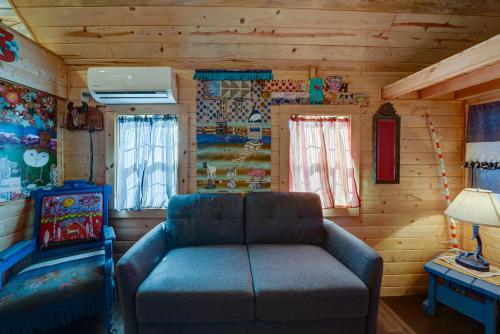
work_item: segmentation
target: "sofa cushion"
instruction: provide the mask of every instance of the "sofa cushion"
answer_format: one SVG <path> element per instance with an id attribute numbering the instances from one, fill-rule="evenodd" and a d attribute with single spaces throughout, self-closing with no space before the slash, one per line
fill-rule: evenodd
<path id="1" fill-rule="evenodd" d="M 216 244 L 242 244 L 244 241 L 244 212 L 243 197 L 238 194 L 192 194 L 190 195 L 179 195 L 175 196 L 170 200 L 168 208 L 168 214 L 166 226 L 167 236 L 170 244 L 177 248 L 180 247 Z"/>
<path id="2" fill-rule="evenodd" d="M 181 248 L 170 251 L 149 275 L 139 287 L 136 296 L 136 309 L 138 321 L 142 323 L 179 323 L 247 321 L 255 319 L 254 306 L 254 297 L 247 248 L 243 245 L 215 245 Z"/>
<path id="3" fill-rule="evenodd" d="M 253 278 L 256 302 L 256 319 L 266 321 L 316 320 L 363 317 L 367 314 L 369 299 L 369 291 L 365 284 L 353 273 L 326 251 L 318 246 L 308 245 L 249 245 L 249 255 Z"/>
<path id="4" fill-rule="evenodd" d="M 324 231 L 322 210 L 319 196 L 312 193 L 303 193 L 264 192 L 260 193 L 249 193 L 246 197 L 245 203 L 246 229 L 246 240 L 248 244 L 277 243 L 296 243 L 322 245 L 324 238 Z"/>

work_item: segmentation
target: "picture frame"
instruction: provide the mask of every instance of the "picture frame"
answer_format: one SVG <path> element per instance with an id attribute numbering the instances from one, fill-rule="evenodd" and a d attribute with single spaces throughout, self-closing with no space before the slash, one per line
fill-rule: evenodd
<path id="1" fill-rule="evenodd" d="M 373 184 L 399 184 L 400 180 L 400 139 L 401 125 L 400 116 L 396 114 L 396 111 L 392 103 L 387 102 L 381 106 L 373 117 Z"/>

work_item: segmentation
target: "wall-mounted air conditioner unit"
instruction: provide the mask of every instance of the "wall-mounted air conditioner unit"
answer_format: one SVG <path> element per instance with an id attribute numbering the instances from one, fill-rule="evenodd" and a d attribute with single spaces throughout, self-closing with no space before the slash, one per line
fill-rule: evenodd
<path id="1" fill-rule="evenodd" d="M 88 69 L 88 75 L 87 79 L 89 91 L 94 100 L 101 104 L 109 105 L 112 104 L 175 104 L 177 100 L 177 92 L 174 68 L 168 67 L 98 67 Z"/>

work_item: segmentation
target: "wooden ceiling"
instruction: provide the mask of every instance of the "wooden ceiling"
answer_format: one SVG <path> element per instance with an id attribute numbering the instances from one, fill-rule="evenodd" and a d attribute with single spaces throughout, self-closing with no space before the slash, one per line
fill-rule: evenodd
<path id="1" fill-rule="evenodd" d="M 21 33 L 30 38 L 32 38 L 32 36 L 20 18 L 17 13 L 12 7 L 8 0 L 0 0 L 0 22 Z"/>
<path id="2" fill-rule="evenodd" d="M 301 68 L 313 66 L 353 69 L 367 71 L 389 71 L 414 72 L 500 33 L 500 0 L 255 0 L 149 0 L 11 0 L 38 41 L 51 50 L 63 57 L 66 63 L 72 65 L 117 64 L 154 64 L 171 65 L 181 68 L 271 67 L 276 68 Z"/>

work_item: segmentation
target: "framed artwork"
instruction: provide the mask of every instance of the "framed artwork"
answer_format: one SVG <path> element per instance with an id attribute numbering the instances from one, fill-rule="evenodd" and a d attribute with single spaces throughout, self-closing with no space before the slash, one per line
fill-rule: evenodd
<path id="1" fill-rule="evenodd" d="M 399 184 L 400 174 L 400 116 L 396 114 L 396 111 L 391 103 L 384 103 L 373 117 L 373 182 L 376 184 Z"/>
<path id="2" fill-rule="evenodd" d="M 32 193 L 35 201 L 35 236 L 37 240 L 36 246 L 39 251 L 49 251 L 72 246 L 79 247 L 77 245 L 101 242 L 103 238 L 103 227 L 107 225 L 107 211 L 109 196 L 111 190 L 109 186 L 97 186 L 82 180 L 65 181 L 63 186 L 48 190 L 40 189 Z"/>
<path id="3" fill-rule="evenodd" d="M 53 185 L 57 162 L 57 130 L 56 126 L 57 114 L 57 100 L 54 96 L 6 81 L 0 80 L 0 202 L 10 201 L 29 197 L 31 191 L 39 188 Z"/>
<path id="4" fill-rule="evenodd" d="M 263 97 L 263 81 L 239 81 L 223 80 L 221 86 L 221 99 L 208 98 L 206 87 L 210 87 L 210 96 L 217 94 L 215 81 L 198 81 L 197 108 L 197 191 L 201 193 L 228 192 L 234 192 L 243 193 L 255 191 L 269 191 L 271 187 L 271 130 L 270 97 Z"/>

